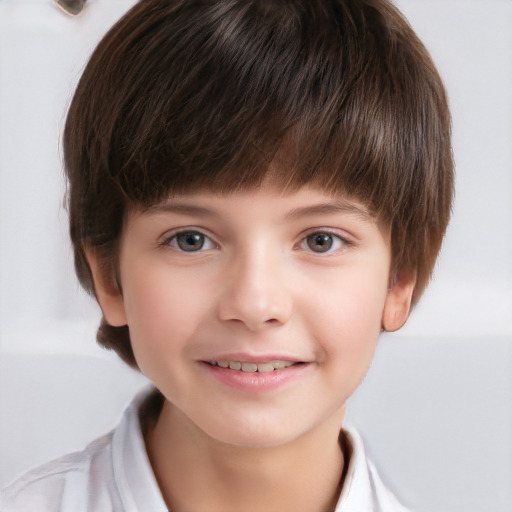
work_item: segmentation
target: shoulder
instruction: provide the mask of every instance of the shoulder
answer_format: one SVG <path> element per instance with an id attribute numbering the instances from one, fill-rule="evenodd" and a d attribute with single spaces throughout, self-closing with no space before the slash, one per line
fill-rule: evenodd
<path id="1" fill-rule="evenodd" d="M 152 389 L 141 391 L 126 410 L 120 422 L 114 431 L 92 442 L 85 450 L 65 456 L 32 470 L 10 485 L 0 495 L 0 512 L 105 512 L 138 511 L 167 512 L 147 455 L 140 423 L 141 415 L 147 409 L 156 393 Z"/>
<path id="2" fill-rule="evenodd" d="M 80 510 L 109 512 L 116 510 L 111 451 L 112 447 L 112 433 L 100 438 L 93 442 L 83 451 L 70 454 L 45 464 L 30 471 L 4 489 L 0 496 L 0 512 L 61 512 L 68 511 L 79 512 Z M 101 481 L 101 485 L 96 484 Z"/>

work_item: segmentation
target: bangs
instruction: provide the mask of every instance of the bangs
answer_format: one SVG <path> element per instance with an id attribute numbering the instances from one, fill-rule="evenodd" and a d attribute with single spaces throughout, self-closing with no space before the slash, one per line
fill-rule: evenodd
<path id="1" fill-rule="evenodd" d="M 385 25 L 385 14 L 367 6 L 365 13 L 352 2 L 326 2 L 316 9 L 310 2 L 274 3 L 261 0 L 244 2 L 176 2 L 172 7 L 156 7 L 143 24 L 114 27 L 112 36 L 120 49 L 118 57 L 103 65 L 109 71 L 109 86 L 85 114 L 110 117 L 109 133 L 89 132 L 98 142 L 99 155 L 123 197 L 134 205 L 149 206 L 165 199 L 168 195 L 200 190 L 227 192 L 258 187 L 271 171 L 273 182 L 285 191 L 312 184 L 332 193 L 342 193 L 363 202 L 373 213 L 389 220 L 411 203 L 429 208 L 425 186 L 446 157 L 444 144 L 436 143 L 445 131 L 449 117 L 440 118 L 438 77 L 426 51 L 400 14 L 391 6 L 384 6 L 403 21 L 399 31 Z M 88 126 L 100 126 L 94 117 Z"/>

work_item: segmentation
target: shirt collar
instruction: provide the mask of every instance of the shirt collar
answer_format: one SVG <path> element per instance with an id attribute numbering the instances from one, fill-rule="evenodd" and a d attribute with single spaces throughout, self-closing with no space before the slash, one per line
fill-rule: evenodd
<path id="1" fill-rule="evenodd" d="M 159 488 L 148 457 L 140 425 L 138 410 L 140 405 L 148 395 L 148 390 L 146 389 L 139 393 L 125 412 L 119 425 L 114 432 L 112 444 L 112 454 L 114 477 L 126 512 L 168 512 Z"/>
<path id="2" fill-rule="evenodd" d="M 351 453 L 349 465 L 342 490 L 336 507 L 335 512 L 344 512 L 367 511 L 373 510 L 375 504 L 373 498 L 373 492 L 366 455 L 363 442 L 358 433 L 351 428 L 343 430 L 350 445 Z"/>

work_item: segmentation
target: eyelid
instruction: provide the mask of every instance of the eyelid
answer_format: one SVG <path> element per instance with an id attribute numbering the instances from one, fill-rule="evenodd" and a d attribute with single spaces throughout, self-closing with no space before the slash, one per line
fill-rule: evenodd
<path id="1" fill-rule="evenodd" d="M 339 238 L 346 243 L 352 244 L 356 242 L 356 238 L 352 235 L 346 231 L 338 228 L 334 228 L 324 227 L 320 226 L 306 230 L 301 236 L 301 240 L 302 240 L 309 236 L 313 234 L 317 234 L 323 233 L 331 235 Z"/>

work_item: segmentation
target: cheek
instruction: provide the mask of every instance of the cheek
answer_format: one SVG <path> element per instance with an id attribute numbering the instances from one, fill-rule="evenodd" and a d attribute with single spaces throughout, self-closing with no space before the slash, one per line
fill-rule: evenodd
<path id="1" fill-rule="evenodd" d="M 321 299 L 316 301 L 316 307 L 310 302 L 310 325 L 315 325 L 311 329 L 316 335 L 324 360 L 344 367 L 352 372 L 358 367 L 365 369 L 370 364 L 381 329 L 381 322 L 383 309 L 387 292 L 387 273 L 366 268 L 365 271 L 344 274 L 325 283 L 328 290 Z"/>
<path id="2" fill-rule="evenodd" d="M 143 266 L 130 273 L 131 278 L 123 286 L 123 292 L 125 299 L 125 306 L 132 344 L 136 358 L 144 358 L 146 353 L 154 358 L 155 354 L 164 361 L 167 355 L 183 348 L 185 341 L 191 337 L 201 320 L 205 315 L 206 302 L 208 295 L 207 290 L 199 290 L 195 280 L 190 278 L 186 273 L 173 272 L 166 266 L 159 266 L 153 264 Z"/>

